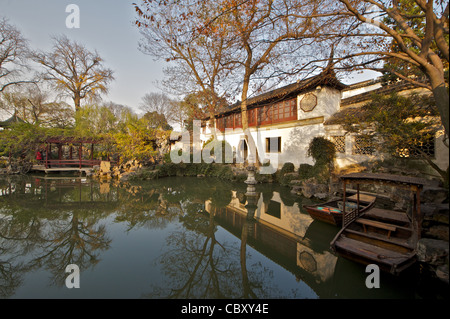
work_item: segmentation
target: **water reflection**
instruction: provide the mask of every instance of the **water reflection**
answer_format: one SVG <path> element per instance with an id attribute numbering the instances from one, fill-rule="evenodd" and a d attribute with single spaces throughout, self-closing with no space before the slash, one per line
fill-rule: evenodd
<path id="1" fill-rule="evenodd" d="M 365 273 L 362 267 L 337 257 L 330 252 L 329 244 L 338 228 L 313 220 L 299 208 L 304 204 L 290 194 L 289 190 L 271 185 L 257 185 L 255 196 L 248 196 L 245 185 L 229 183 L 215 179 L 171 178 L 139 183 L 102 183 L 78 177 L 48 178 L 44 176 L 0 178 L 0 297 L 61 297 L 104 298 L 108 296 L 127 298 L 371 298 L 414 297 L 409 285 L 400 280 L 383 279 L 383 289 L 370 290 L 365 287 Z M 64 288 L 65 268 L 68 264 L 77 264 L 85 275 L 82 289 L 67 295 L 56 288 Z M 32 293 L 33 278 L 43 271 L 49 282 L 36 294 Z"/>
<path id="2" fill-rule="evenodd" d="M 329 243 L 335 234 L 337 230 L 319 224 L 311 225 L 316 222 L 308 215 L 301 212 L 298 203 L 287 198 L 283 201 L 279 192 L 273 191 L 260 192 L 254 199 L 256 202 L 253 209 L 249 209 L 249 205 L 246 197 L 234 191 L 232 199 L 226 207 L 220 208 L 216 207 L 208 200 L 205 205 L 206 209 L 222 227 L 237 235 L 240 231 L 241 245 L 241 269 L 245 273 L 245 247 L 247 243 L 285 268 L 295 273 L 297 280 L 307 280 L 307 284 L 315 291 L 319 292 L 320 286 L 327 285 L 327 281 L 333 278 L 338 258 L 329 251 Z M 243 273 L 243 286 L 245 287 L 246 278 Z M 319 235 L 319 241 L 315 240 L 315 235 Z M 253 294 L 244 297 L 258 297 Z"/>

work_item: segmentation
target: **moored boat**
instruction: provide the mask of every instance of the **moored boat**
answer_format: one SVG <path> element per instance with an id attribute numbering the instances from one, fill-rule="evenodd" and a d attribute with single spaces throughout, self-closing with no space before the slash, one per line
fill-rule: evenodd
<path id="1" fill-rule="evenodd" d="M 344 183 L 344 192 L 347 183 L 357 183 L 359 192 L 359 184 L 366 183 L 379 183 L 412 191 L 412 211 L 409 215 L 406 211 L 396 211 L 372 207 L 363 211 L 354 210 L 343 213 L 343 226 L 331 243 L 331 247 L 333 251 L 346 258 L 362 264 L 377 264 L 381 270 L 397 275 L 415 263 L 416 259 L 416 245 L 420 235 L 421 216 L 420 209 L 420 192 L 426 181 L 422 179 L 383 174 L 373 174 L 355 173 L 341 177 Z"/>
<path id="2" fill-rule="evenodd" d="M 343 199 L 338 199 L 330 201 L 324 203 L 313 205 L 303 205 L 303 206 L 312 218 L 323 222 L 338 226 L 342 226 L 342 219 L 344 208 L 344 203 Z M 359 208 L 360 212 L 364 212 L 366 210 L 370 208 L 374 205 L 376 198 L 375 196 L 360 194 L 359 200 L 357 194 L 348 197 L 345 203 L 346 207 L 346 211 L 351 211 Z"/>

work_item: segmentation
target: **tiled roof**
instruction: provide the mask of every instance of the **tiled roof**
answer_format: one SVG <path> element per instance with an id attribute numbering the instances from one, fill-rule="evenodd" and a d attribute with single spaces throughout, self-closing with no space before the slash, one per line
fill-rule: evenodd
<path id="1" fill-rule="evenodd" d="M 348 86 L 338 80 L 333 70 L 331 69 L 327 69 L 320 74 L 285 86 L 248 99 L 247 105 L 247 109 L 249 109 L 260 106 L 264 104 L 273 102 L 273 101 L 286 99 L 290 97 L 298 95 L 299 93 L 308 91 L 320 86 L 327 86 L 342 90 Z M 240 110 L 241 102 L 239 101 L 228 108 L 227 110 L 217 113 L 216 116 L 239 112 Z M 205 120 L 210 118 L 206 117 Z"/>

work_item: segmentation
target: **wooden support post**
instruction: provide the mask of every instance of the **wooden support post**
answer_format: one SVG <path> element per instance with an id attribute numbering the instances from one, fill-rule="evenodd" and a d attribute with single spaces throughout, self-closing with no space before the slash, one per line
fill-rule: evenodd
<path id="1" fill-rule="evenodd" d="M 82 145 L 84 144 L 80 143 L 79 152 L 79 167 L 81 170 L 82 166 Z"/>
<path id="2" fill-rule="evenodd" d="M 343 204 L 342 221 L 342 227 L 345 227 L 345 220 L 346 204 L 346 180 L 344 180 L 343 183 Z"/>
<path id="3" fill-rule="evenodd" d="M 58 160 L 61 161 L 62 159 L 62 144 L 58 144 Z"/>
<path id="4" fill-rule="evenodd" d="M 46 147 L 46 151 L 45 149 L 46 154 L 45 165 L 46 169 L 48 168 L 49 152 L 49 145 L 47 142 Z"/>
<path id="5" fill-rule="evenodd" d="M 359 217 L 360 205 L 360 195 L 359 182 L 357 185 L 357 214 Z"/>
<path id="6" fill-rule="evenodd" d="M 415 209 L 415 216 L 417 227 L 416 232 L 417 230 L 417 238 L 420 239 L 421 239 L 422 222 L 421 207 L 420 197 L 421 187 L 417 187 L 415 195 L 415 205 L 414 203 Z"/>

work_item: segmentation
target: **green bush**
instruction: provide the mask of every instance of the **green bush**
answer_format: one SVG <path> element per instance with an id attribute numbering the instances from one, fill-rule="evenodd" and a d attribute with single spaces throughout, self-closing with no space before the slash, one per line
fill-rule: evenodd
<path id="1" fill-rule="evenodd" d="M 313 166 L 309 164 L 300 164 L 298 171 L 299 177 L 301 179 L 307 179 L 313 177 L 314 171 L 314 166 Z"/>
<path id="2" fill-rule="evenodd" d="M 294 173 L 287 173 L 281 176 L 280 176 L 278 181 L 280 185 L 289 186 L 291 181 L 294 180 L 299 179 L 298 174 Z"/>
<path id="3" fill-rule="evenodd" d="M 171 155 L 170 152 L 163 155 L 163 163 L 172 163 L 171 159 Z"/>
<path id="4" fill-rule="evenodd" d="M 284 163 L 280 171 L 280 175 L 282 176 L 288 173 L 291 173 L 295 171 L 295 167 L 293 163 L 289 162 L 285 162 L 287 163 Z"/>
<path id="5" fill-rule="evenodd" d="M 315 160 L 315 165 L 332 165 L 336 156 L 335 146 L 332 142 L 327 139 L 323 137 L 315 137 L 310 141 L 309 147 L 307 151 L 307 155 Z"/>

